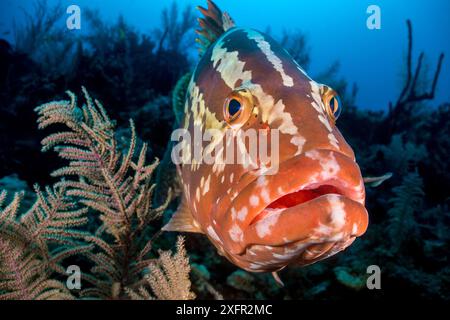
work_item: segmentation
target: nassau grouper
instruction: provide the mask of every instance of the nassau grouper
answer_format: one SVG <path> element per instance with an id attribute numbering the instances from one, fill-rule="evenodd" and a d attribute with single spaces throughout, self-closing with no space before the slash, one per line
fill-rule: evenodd
<path id="1" fill-rule="evenodd" d="M 181 160 L 177 167 L 182 193 L 182 200 L 177 211 L 163 230 L 170 231 L 201 232 L 206 235 L 222 255 L 239 267 L 252 272 L 275 272 L 289 265 L 307 265 L 331 256 L 343 250 L 366 231 L 368 224 L 368 214 L 365 207 L 365 186 L 354 153 L 335 125 L 342 106 L 337 94 L 331 87 L 313 81 L 283 47 L 266 34 L 250 29 L 236 27 L 230 16 L 209 0 L 207 9 L 199 7 L 203 17 L 199 19 L 198 42 L 200 46 L 200 61 L 190 77 L 185 77 L 181 111 L 179 116 L 180 128 L 193 136 L 210 132 L 209 139 L 204 139 L 199 143 L 184 139 L 172 149 L 172 159 L 179 151 Z M 250 130 L 272 138 L 266 144 L 269 154 L 276 152 L 276 156 L 264 163 L 259 158 L 246 161 L 239 161 L 252 146 L 241 135 Z M 211 151 L 213 162 L 200 161 L 193 156 L 196 147 Z M 232 163 L 222 162 L 226 147 L 233 144 L 237 152 Z"/>

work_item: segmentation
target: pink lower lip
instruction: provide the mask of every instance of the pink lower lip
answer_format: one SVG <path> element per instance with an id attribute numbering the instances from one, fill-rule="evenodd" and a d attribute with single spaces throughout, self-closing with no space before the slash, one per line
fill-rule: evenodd
<path id="1" fill-rule="evenodd" d="M 262 244 L 276 246 L 286 245 L 287 243 L 305 240 L 314 243 L 321 243 L 330 241 L 335 235 L 341 233 L 351 237 L 356 237 L 360 236 L 366 231 L 368 224 L 368 215 L 364 206 L 357 202 L 346 197 L 332 194 L 326 194 L 307 202 L 268 215 L 261 220 L 251 225 L 246 229 L 245 236 L 245 242 L 248 244 Z M 332 212 L 328 205 L 330 196 L 338 197 L 340 202 L 345 206 L 345 224 L 337 230 L 332 229 L 329 234 L 324 234 L 320 236 L 317 231 L 322 227 L 330 227 L 332 219 Z M 263 237 L 258 230 L 258 224 L 263 224 L 267 221 L 275 218 L 276 224 L 269 234 Z"/>
<path id="2" fill-rule="evenodd" d="M 271 271 L 278 270 L 289 264 L 302 265 L 308 265 L 327 258 L 345 249 L 358 237 L 366 231 L 368 223 L 368 214 L 363 205 L 346 197 L 333 194 L 326 194 L 305 203 L 286 209 L 281 212 L 275 212 L 256 223 L 249 226 L 245 231 L 244 235 L 245 249 L 241 252 L 232 252 L 235 260 L 250 271 L 256 271 L 249 266 L 257 264 L 259 267 L 258 271 Z M 328 204 L 331 197 L 338 197 L 345 207 L 345 223 L 338 228 L 333 228 L 333 213 Z M 258 225 L 275 217 L 277 221 L 271 233 L 261 239 L 258 229 Z M 321 233 L 317 230 L 330 228 L 330 232 Z"/>

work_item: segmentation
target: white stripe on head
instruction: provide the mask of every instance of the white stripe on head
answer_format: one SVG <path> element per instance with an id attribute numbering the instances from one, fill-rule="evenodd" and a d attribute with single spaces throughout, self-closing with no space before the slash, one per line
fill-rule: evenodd
<path id="1" fill-rule="evenodd" d="M 251 71 L 244 71 L 245 62 L 239 60 L 238 51 L 227 51 L 227 48 L 223 47 L 224 43 L 223 42 L 224 36 L 218 40 L 218 41 L 213 48 L 211 59 L 213 63 L 213 68 L 220 73 L 221 77 L 225 84 L 233 90 L 236 88 L 236 82 L 240 80 L 245 81 L 249 81 L 252 79 L 252 75 Z M 237 31 L 239 29 L 235 29 L 227 33 L 227 37 L 230 33 Z"/>
<path id="2" fill-rule="evenodd" d="M 283 67 L 281 59 L 277 56 L 275 54 L 271 48 L 270 44 L 266 41 L 263 35 L 251 29 L 245 30 L 247 34 L 249 39 L 254 40 L 257 44 L 257 45 L 261 50 L 267 58 L 269 62 L 273 65 L 276 71 L 280 73 L 283 81 L 283 85 L 287 87 L 293 87 L 294 85 L 293 79 L 291 76 L 287 75 Z"/>

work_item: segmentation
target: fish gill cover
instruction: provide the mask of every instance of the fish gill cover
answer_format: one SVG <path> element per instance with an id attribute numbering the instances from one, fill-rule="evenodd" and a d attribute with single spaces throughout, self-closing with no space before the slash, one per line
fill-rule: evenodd
<path id="1" fill-rule="evenodd" d="M 389 72 L 393 77 L 401 72 L 394 100 L 374 110 L 358 98 L 359 83 L 345 77 L 339 61 L 321 66 L 322 72 L 309 72 L 315 62 L 311 38 L 302 29 L 280 31 L 244 29 L 256 19 L 253 13 L 238 21 L 226 2 L 220 2 L 221 10 L 209 1 L 199 13 L 192 4 L 164 2 L 165 7 L 159 14 L 151 6 L 145 9 L 162 16 L 158 25 L 149 32 L 133 27 L 133 16 L 121 16 L 112 21 L 90 7 L 80 3 L 81 29 L 77 30 L 76 20 L 68 20 L 77 10 L 68 11 L 64 4 L 37 0 L 20 15 L 10 7 L 11 13 L 21 17 L 16 25 L 4 25 L 0 49 L 0 299 L 289 299 L 312 300 L 420 298 L 450 300 L 450 275 L 449 260 L 450 230 L 449 195 L 450 102 L 439 93 L 448 89 L 448 61 L 444 54 L 430 55 L 415 44 L 415 20 L 402 20 L 401 29 L 387 32 L 406 34 L 397 44 L 405 54 Z M 291 167 L 280 162 L 280 171 L 271 176 L 257 171 L 258 180 L 249 179 L 245 166 L 184 163 L 173 165 L 171 133 L 180 128 L 194 129 L 199 123 L 202 129 L 219 129 L 218 142 L 228 131 L 239 132 L 247 125 L 268 132 L 280 130 L 280 160 L 294 159 Z M 282 220 L 301 206 L 309 208 L 292 220 Z M 375 30 L 378 22 L 364 9 L 361 14 Z M 336 228 L 326 235 L 313 234 L 312 230 Z M 318 174 L 314 183 L 305 178 L 305 172 Z M 271 10 L 272 4 L 263 2 L 258 10 Z M 181 235 L 163 230 L 195 231 Z M 282 223 L 274 234 L 269 234 L 276 223 Z M 239 187 L 240 177 L 246 182 L 247 189 Z M 384 88 L 379 86 L 377 93 L 383 97 Z M 363 191 L 354 191 L 359 182 Z M 361 52 L 351 52 L 355 60 Z M 432 24 L 432 17 L 421 17 Z"/>

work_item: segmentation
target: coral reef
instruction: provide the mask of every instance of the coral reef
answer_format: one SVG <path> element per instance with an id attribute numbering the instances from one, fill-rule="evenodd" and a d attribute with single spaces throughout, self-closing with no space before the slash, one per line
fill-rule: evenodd
<path id="1" fill-rule="evenodd" d="M 47 187 L 43 193 L 36 184 L 35 189 L 37 200 L 29 210 L 23 213 L 19 210 L 23 193 L 17 193 L 8 205 L 1 207 L 7 195 L 6 191 L 0 192 L 0 299 L 67 299 L 76 297 L 110 299 L 136 297 L 132 290 L 139 287 L 139 292 L 147 292 L 144 298 L 152 297 L 143 287 L 142 279 L 146 278 L 156 298 L 193 298 L 190 288 L 189 274 L 190 270 L 182 239 L 177 242 L 177 255 L 171 256 L 168 251 L 160 252 L 158 260 L 153 252 L 153 242 L 159 233 L 152 229 L 152 222 L 160 216 L 167 206 L 167 201 L 156 209 L 152 205 L 152 196 L 155 185 L 151 182 L 152 174 L 158 163 L 146 164 L 147 143 L 143 143 L 138 151 L 134 123 L 130 119 L 131 135 L 126 152 L 122 153 L 118 150 L 114 124 L 99 101 L 93 101 L 83 87 L 86 103 L 78 108 L 75 95 L 69 91 L 70 100 L 56 101 L 45 104 L 37 108 L 39 129 L 57 125 L 67 130 L 51 134 L 42 140 L 43 152 L 54 148 L 61 158 L 69 161 L 68 165 L 53 172 L 53 176 L 62 178 L 51 187 Z M 89 284 L 77 294 L 72 294 L 60 279 L 66 272 L 64 265 L 68 259 L 82 265 L 82 281 Z"/>
<path id="2" fill-rule="evenodd" d="M 69 256 L 81 254 L 90 249 L 90 245 L 84 245 L 78 241 L 86 235 L 79 231 L 75 228 L 87 224 L 85 214 L 88 208 L 76 209 L 71 204 L 64 201 L 64 189 L 56 187 L 52 189 L 48 187 L 44 194 L 36 185 L 35 190 L 37 197 L 35 204 L 22 215 L 19 210 L 22 193 L 16 193 L 12 202 L 0 209 L 0 299 L 72 299 L 72 295 L 63 283 L 54 278 L 55 274 L 65 274 L 65 269 L 60 263 Z M 0 195 L 0 206 L 7 195 L 4 190 Z"/>
<path id="3" fill-rule="evenodd" d="M 389 299 L 425 297 L 429 299 L 450 300 L 450 270 L 449 266 L 450 234 L 449 192 L 450 188 L 450 103 L 435 104 L 433 96 L 440 87 L 439 74 L 445 71 L 443 54 L 438 57 L 432 78 L 427 82 L 423 52 L 414 62 L 412 23 L 407 21 L 408 45 L 404 69 L 405 77 L 397 99 L 383 111 L 375 112 L 355 104 L 358 84 L 349 84 L 339 73 L 339 60 L 314 77 L 334 87 L 342 96 L 345 107 L 339 121 L 339 128 L 354 149 L 363 174 L 377 176 L 392 171 L 393 177 L 376 188 L 367 187 L 367 204 L 371 219 L 367 233 L 346 251 L 333 258 L 305 268 L 288 268 L 279 273 L 286 287 L 280 288 L 269 274 L 249 274 L 239 270 L 217 254 L 207 240 L 197 235 L 190 235 L 184 240 L 192 268 L 190 284 L 188 256 L 176 234 L 160 234 L 162 215 L 170 215 L 177 202 L 167 203 L 178 191 L 168 195 L 170 175 L 163 159 L 171 131 L 180 115 L 172 110 L 184 97 L 171 94 L 180 78 L 191 70 L 194 17 L 189 8 L 183 10 L 174 3 L 162 13 L 161 27 L 146 34 L 134 30 L 122 16 L 115 22 L 105 23 L 97 12 L 86 10 L 86 33 L 73 37 L 59 30 L 54 10 L 39 2 L 35 10 L 17 30 L 18 40 L 13 44 L 0 39 L 0 189 L 6 191 L 0 193 L 0 299 L 51 299 L 98 298 L 117 299 L 180 298 L 220 299 L 224 298 L 281 299 Z M 282 33 L 278 38 L 306 70 L 314 57 L 310 56 L 308 38 L 299 31 Z M 73 93 L 67 101 L 60 94 L 83 84 L 108 107 L 108 116 L 101 104 L 82 90 L 86 100 L 83 106 L 78 106 Z M 367 266 L 376 264 L 382 269 L 382 290 L 368 290 L 365 286 Z M 80 265 L 82 290 L 68 290 L 64 283 L 68 265 Z M 40 128 L 51 126 L 57 132 L 47 136 L 35 127 L 36 115 L 32 108 L 56 97 L 61 100 L 38 107 Z M 144 159 L 162 158 L 157 170 L 157 161 L 149 164 Z M 173 255 L 166 251 L 177 242 L 177 252 Z M 40 138 L 45 151 L 54 148 L 58 156 L 51 152 L 41 153 Z M 135 128 L 139 128 L 139 140 Z"/>
<path id="4" fill-rule="evenodd" d="M 190 267 L 184 246 L 183 239 L 179 238 L 177 242 L 177 252 L 173 257 L 169 251 L 160 251 L 160 256 L 156 265 L 150 265 L 150 273 L 144 278 L 154 293 L 157 299 L 162 300 L 190 300 L 195 298 L 195 294 L 191 290 L 191 283 L 189 277 Z M 139 293 L 131 290 L 127 291 L 131 297 L 135 299 L 148 300 L 155 299 L 143 285 L 138 290 Z"/>

